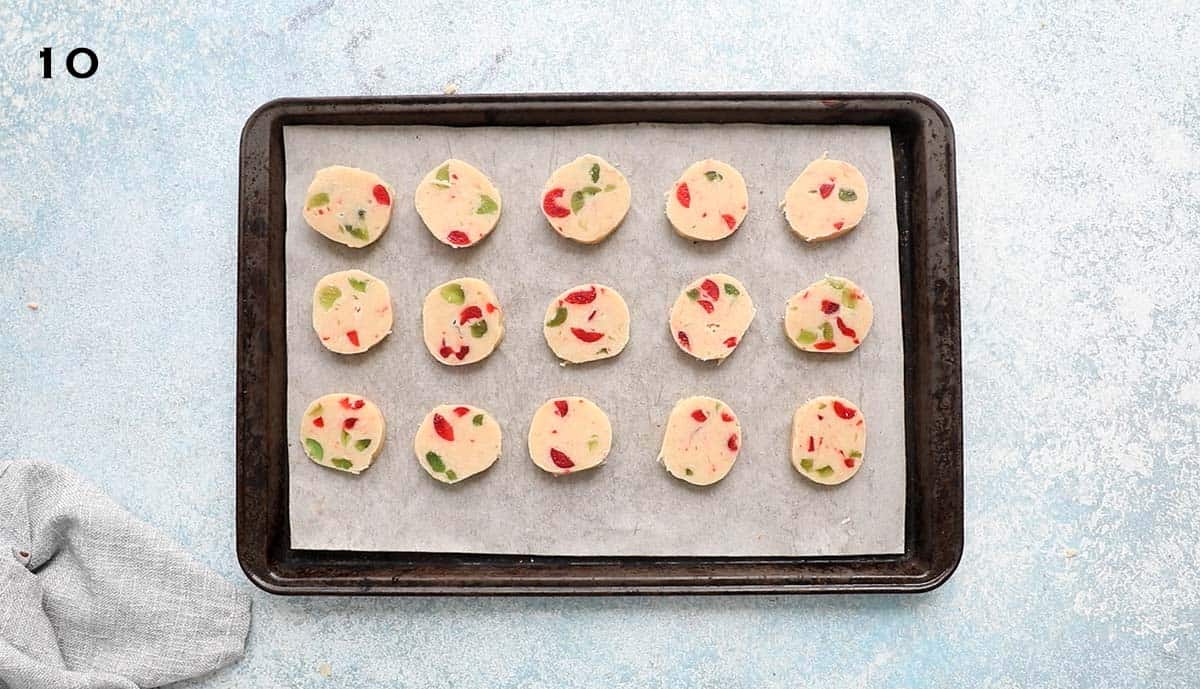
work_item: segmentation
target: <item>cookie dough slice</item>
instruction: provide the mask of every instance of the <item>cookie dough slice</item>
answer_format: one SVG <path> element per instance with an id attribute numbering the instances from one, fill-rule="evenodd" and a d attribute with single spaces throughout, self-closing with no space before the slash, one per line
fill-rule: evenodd
<path id="1" fill-rule="evenodd" d="M 483 409 L 469 405 L 441 405 L 433 409 L 425 418 L 418 429 L 414 442 L 414 448 L 419 464 L 434 478 L 445 483 L 455 483 L 490 468 L 501 454 L 501 429 L 494 417 Z"/>
<path id="2" fill-rule="evenodd" d="M 855 350 L 866 337 L 871 328 L 873 320 L 873 305 L 861 288 L 846 278 L 828 276 L 794 295 L 788 301 L 784 324 L 788 339 L 800 350 L 833 353 L 843 353 Z"/>
<path id="3" fill-rule="evenodd" d="M 612 447 L 612 430 L 608 417 L 596 404 L 582 397 L 562 397 L 547 401 L 535 412 L 529 428 L 528 445 L 531 459 L 541 469 L 556 476 L 593 468 L 603 462 Z"/>
<path id="4" fill-rule="evenodd" d="M 787 190 L 783 205 L 786 218 L 792 230 L 806 241 L 820 241 L 832 239 L 850 231 L 860 222 L 867 208 L 868 196 L 866 181 L 858 169 L 850 163 L 823 157 L 810 163 Z"/>
<path id="5" fill-rule="evenodd" d="M 728 474 L 737 458 L 742 442 L 741 428 L 736 416 L 728 406 L 720 400 L 710 397 L 696 396 L 680 400 L 670 413 L 659 458 L 669 473 L 675 477 L 696 485 L 708 485 L 718 482 Z"/>
<path id="6" fill-rule="evenodd" d="M 793 417 L 791 459 L 794 469 L 817 484 L 836 485 L 848 480 L 856 474 L 862 465 L 866 439 L 866 425 L 861 410 L 849 400 L 834 396 L 821 396 L 808 401 L 797 409 Z"/>
<path id="7" fill-rule="evenodd" d="M 313 327 L 324 346 L 335 353 L 354 354 L 367 351 L 390 333 L 393 323 L 393 315 L 389 290 L 384 282 L 362 270 L 347 270 L 326 275 L 319 280 L 314 290 L 312 316 Z"/>
<path id="8" fill-rule="evenodd" d="M 366 246 L 377 240 L 387 227 L 391 213 L 391 201 L 394 195 L 391 187 L 373 173 L 352 167 L 332 166 L 319 170 L 307 190 L 303 215 L 308 224 L 319 233 L 336 242 L 355 248 Z"/>
<path id="9" fill-rule="evenodd" d="M 735 349 L 754 318 L 756 311 L 747 289 L 736 279 L 721 272 L 704 276 L 687 285 L 679 295 L 671 311 L 669 322 L 673 339 L 682 350 L 700 360 L 720 360 L 729 356 Z"/>
<path id="10" fill-rule="evenodd" d="M 630 313 L 624 300 L 617 291 L 604 285 L 587 284 L 574 287 L 561 294 L 548 305 L 544 323 L 544 336 L 549 346 L 558 357 L 569 363 L 583 363 L 615 356 L 621 352 L 629 341 Z"/>
<path id="11" fill-rule="evenodd" d="M 424 176 L 415 193 L 415 207 L 431 234 L 441 242 L 455 248 L 474 246 L 494 229 L 500 217 L 502 202 L 499 191 L 483 173 L 464 161 L 450 158 Z"/>
<path id="12" fill-rule="evenodd" d="M 584 244 L 593 244 L 601 241 L 617 228 L 629 210 L 631 193 L 627 180 L 617 169 L 600 157 L 588 154 L 558 168 L 546 182 L 542 195 L 542 211 L 551 225 L 560 235 Z"/>
<path id="13" fill-rule="evenodd" d="M 686 238 L 705 241 L 716 241 L 724 238 L 736 231 L 747 214 L 748 194 L 744 178 L 735 168 L 721 161 L 707 159 L 695 163 L 686 169 L 666 195 L 666 215 L 678 234 Z"/>
<path id="14" fill-rule="evenodd" d="M 300 436 L 303 449 L 310 459 L 320 465 L 358 475 L 370 466 L 383 445 L 385 426 L 384 418 L 376 405 L 360 396 L 347 393 L 334 393 L 322 396 L 310 404 L 304 413 L 300 427 Z"/>
<path id="15" fill-rule="evenodd" d="M 487 283 L 474 278 L 462 278 L 439 285 L 429 292 L 425 299 L 422 313 L 424 341 L 429 352 L 441 363 L 453 366 L 475 363 L 489 356 L 499 344 L 504 332 L 503 314 L 496 295 Z"/>

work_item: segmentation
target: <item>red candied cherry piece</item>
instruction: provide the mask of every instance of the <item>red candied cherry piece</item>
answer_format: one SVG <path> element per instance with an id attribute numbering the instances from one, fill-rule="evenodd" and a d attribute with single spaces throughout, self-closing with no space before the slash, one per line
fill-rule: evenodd
<path id="1" fill-rule="evenodd" d="M 727 442 L 727 446 L 730 451 L 735 452 L 739 450 L 738 437 L 736 433 L 730 435 Z"/>
<path id="2" fill-rule="evenodd" d="M 434 414 L 433 419 L 433 426 L 437 435 L 443 439 L 449 441 L 454 441 L 455 438 L 453 429 L 449 422 L 444 417 L 439 414 Z"/>
<path id="3" fill-rule="evenodd" d="M 686 349 L 690 351 L 690 341 L 685 331 L 679 331 L 677 334 L 677 338 L 680 344 Z"/>
<path id="4" fill-rule="evenodd" d="M 849 468 L 853 468 L 855 463 L 854 459 L 849 457 L 845 457 L 844 462 L 845 466 Z"/>
<path id="5" fill-rule="evenodd" d="M 735 418 L 730 414 L 728 412 L 722 411 L 721 416 L 722 421 L 727 422 L 732 422 Z"/>
<path id="6" fill-rule="evenodd" d="M 832 341 L 822 341 L 814 344 L 813 347 L 818 350 L 827 350 L 836 347 L 836 343 Z"/>
<path id="7" fill-rule="evenodd" d="M 351 330 L 351 331 L 347 331 L 346 335 L 351 344 L 356 347 L 360 346 L 357 330 Z"/>
<path id="8" fill-rule="evenodd" d="M 455 414 L 459 417 L 466 415 L 471 410 L 467 407 L 463 406 L 459 406 L 453 410 Z"/>
<path id="9" fill-rule="evenodd" d="M 485 308 L 487 312 L 488 313 L 492 313 L 496 311 L 497 307 L 493 304 L 489 302 L 489 303 L 486 304 Z"/>
<path id="10" fill-rule="evenodd" d="M 690 195 L 690 191 L 686 183 L 680 183 L 676 189 L 676 197 L 681 206 L 685 208 L 689 208 L 691 199 Z"/>
<path id="11" fill-rule="evenodd" d="M 808 452 L 814 452 L 815 450 L 814 437 L 810 435 L 808 445 Z"/>
<path id="12" fill-rule="evenodd" d="M 592 343 L 597 341 L 604 337 L 604 333 L 580 329 L 582 328 L 571 328 L 571 333 L 577 338 L 586 343 Z"/>
<path id="13" fill-rule="evenodd" d="M 842 334 L 848 337 L 853 338 L 857 338 L 856 331 L 846 326 L 841 317 L 836 317 L 836 324 Z"/>
<path id="14" fill-rule="evenodd" d="M 596 289 L 593 285 L 590 289 L 573 292 L 568 294 L 564 299 L 566 303 L 582 305 L 592 303 L 596 298 Z"/>
<path id="15" fill-rule="evenodd" d="M 343 425 L 344 430 L 350 430 L 354 428 L 358 420 L 358 417 L 349 417 L 344 420 Z"/>
<path id="16" fill-rule="evenodd" d="M 558 205 L 556 201 L 563 196 L 565 190 L 562 187 L 549 190 L 544 196 L 542 204 L 543 212 L 548 216 L 557 218 L 561 218 L 569 216 L 571 212 L 569 208 Z"/>
<path id="17" fill-rule="evenodd" d="M 691 414 L 691 417 L 698 422 L 702 423 L 706 421 L 708 417 L 704 411 L 699 409 L 695 409 Z"/>
<path id="18" fill-rule="evenodd" d="M 725 339 L 723 344 L 728 348 L 733 348 L 737 345 L 738 341 L 736 337 L 732 336 Z"/>
<path id="19" fill-rule="evenodd" d="M 565 469 L 572 468 L 575 464 L 566 454 L 555 448 L 550 448 L 550 456 L 552 461 L 557 467 Z"/>
<path id="20" fill-rule="evenodd" d="M 348 397 L 345 397 L 339 400 L 339 405 L 346 409 L 352 409 L 351 403 Z"/>
<path id="21" fill-rule="evenodd" d="M 844 405 L 839 401 L 833 401 L 833 408 L 835 412 L 840 418 L 848 420 L 853 418 L 856 413 L 855 409 Z"/>
<path id="22" fill-rule="evenodd" d="M 561 417 L 565 417 L 567 415 L 569 408 L 567 400 L 556 400 L 554 404 L 556 408 L 556 414 Z"/>
<path id="23" fill-rule="evenodd" d="M 390 205 L 390 196 L 387 190 L 383 185 L 378 184 L 373 187 L 372 191 L 375 201 L 381 205 Z"/>
<path id="24" fill-rule="evenodd" d="M 844 225 L 843 221 L 839 221 L 834 223 L 833 222 L 833 227 L 837 230 L 841 230 Z"/>
<path id="25" fill-rule="evenodd" d="M 447 239 L 452 245 L 461 246 L 469 245 L 471 242 L 470 237 L 464 232 L 460 230 L 452 230 L 447 234 Z"/>
<path id="26" fill-rule="evenodd" d="M 460 314 L 459 319 L 460 325 L 466 325 L 469 321 L 482 318 L 483 314 L 482 309 L 478 306 L 473 305 L 464 308 Z"/>
<path id="27" fill-rule="evenodd" d="M 353 402 L 351 406 L 351 409 L 357 410 L 362 408 L 365 404 L 365 400 L 360 399 Z"/>
<path id="28" fill-rule="evenodd" d="M 736 220 L 734 216 L 730 214 L 722 214 L 721 217 L 724 221 L 729 229 L 733 229 L 736 223 Z"/>
<path id="29" fill-rule="evenodd" d="M 446 344 L 444 337 L 442 340 L 442 344 L 439 350 L 439 353 L 442 358 L 448 358 L 454 354 L 454 350 Z"/>
<path id="30" fill-rule="evenodd" d="M 819 186 L 819 193 L 822 199 L 829 197 L 832 192 L 834 188 L 834 184 L 830 183 L 826 183 Z"/>
<path id="31" fill-rule="evenodd" d="M 824 314 L 831 314 L 835 313 L 839 310 L 840 306 L 838 303 L 828 300 L 823 299 L 821 303 L 821 309 Z"/>
<path id="32" fill-rule="evenodd" d="M 709 314 L 713 313 L 714 309 L 714 305 L 709 300 L 697 300 L 697 304 L 702 308 Z"/>
<path id="33" fill-rule="evenodd" d="M 707 294 L 712 301 L 718 301 L 720 294 L 720 290 L 717 284 L 712 279 L 706 279 L 700 284 L 700 289 L 706 294 Z"/>
<path id="34" fill-rule="evenodd" d="M 324 422 L 323 417 L 317 417 L 312 420 L 312 423 L 315 427 L 322 428 L 324 427 Z"/>
<path id="35" fill-rule="evenodd" d="M 462 361 L 469 352 L 469 346 L 464 344 L 457 352 L 454 352 L 454 354 L 458 360 Z"/>

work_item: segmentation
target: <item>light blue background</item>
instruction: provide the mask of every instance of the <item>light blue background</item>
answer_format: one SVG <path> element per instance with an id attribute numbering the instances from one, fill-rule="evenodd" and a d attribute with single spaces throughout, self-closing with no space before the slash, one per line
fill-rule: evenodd
<path id="1" fill-rule="evenodd" d="M 46 458 L 70 464 L 254 596 L 255 618 L 246 660 L 189 687 L 547 686 L 1088 687 L 1195 686 L 1200 668 L 1200 550 L 1195 511 L 1200 502 L 1200 48 L 1200 13 L 1194 3 L 962 3 L 879 0 L 731 4 L 511 2 L 489 6 L 274 1 L 196 10 L 130 2 L 80 9 L 29 1 L 0 6 L 0 458 Z M 547 599 L 284 599 L 259 593 L 240 575 L 233 548 L 235 254 L 238 135 L 255 107 L 277 96 L 436 93 L 450 81 L 464 92 L 764 90 L 914 90 L 931 96 L 948 110 L 957 131 L 964 343 L 967 543 L 962 566 L 945 588 L 917 597 L 774 597 Z M 92 80 L 40 79 L 39 48 L 54 45 L 59 59 L 80 44 L 100 54 L 100 69 Z"/>

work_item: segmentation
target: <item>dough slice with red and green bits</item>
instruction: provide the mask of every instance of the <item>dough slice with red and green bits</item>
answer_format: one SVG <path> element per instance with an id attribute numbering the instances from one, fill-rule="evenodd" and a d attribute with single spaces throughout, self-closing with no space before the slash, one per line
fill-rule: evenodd
<path id="1" fill-rule="evenodd" d="M 744 178 L 735 168 L 721 161 L 707 159 L 695 163 L 688 168 L 666 194 L 666 215 L 678 234 L 686 238 L 705 241 L 716 241 L 724 238 L 736 231 L 747 214 L 748 194 Z"/>
<path id="2" fill-rule="evenodd" d="M 615 356 L 621 352 L 628 342 L 630 330 L 630 313 L 624 300 L 616 290 L 600 284 L 587 284 L 574 287 L 555 298 L 547 308 L 544 324 L 544 336 L 552 351 L 566 363 L 583 363 Z"/>
<path id="3" fill-rule="evenodd" d="M 582 397 L 562 397 L 549 400 L 536 411 L 531 421 L 528 438 L 528 447 L 532 461 L 543 470 L 556 476 L 593 468 L 603 462 L 612 447 L 612 431 L 608 416 L 594 403 Z"/>
<path id="4" fill-rule="evenodd" d="M 323 345 L 334 353 L 353 354 L 367 351 L 390 333 L 393 323 L 393 315 L 389 290 L 384 282 L 363 271 L 349 270 L 326 275 L 318 281 L 313 294 L 313 327 Z"/>
<path id="5" fill-rule="evenodd" d="M 807 241 L 820 241 L 832 239 L 848 232 L 858 225 L 866 211 L 868 196 L 866 181 L 860 171 L 853 164 L 823 157 L 810 163 L 787 190 L 783 204 L 786 219 L 794 232 Z"/>
<path id="6" fill-rule="evenodd" d="M 738 419 L 731 409 L 720 400 L 711 397 L 693 396 L 679 401 L 670 413 L 659 458 L 669 473 L 675 477 L 696 485 L 708 485 L 718 482 L 728 474 L 737 458 L 742 444 L 742 433 Z"/>
<path id="7" fill-rule="evenodd" d="M 377 240 L 386 229 L 391 215 L 391 204 L 394 194 L 390 186 L 373 173 L 352 167 L 334 166 L 318 170 L 305 195 L 304 218 L 313 229 L 333 241 L 355 248 L 366 246 Z"/>
<path id="8" fill-rule="evenodd" d="M 317 464 L 358 475 L 371 465 L 383 445 L 385 426 L 384 418 L 376 405 L 360 396 L 347 393 L 333 393 L 321 397 L 310 404 L 304 413 L 300 427 L 300 439 L 306 455 Z"/>
<path id="9" fill-rule="evenodd" d="M 845 278 L 828 276 L 792 296 L 788 301 L 784 324 L 788 339 L 801 350 L 832 353 L 843 353 L 855 350 L 866 337 L 871 328 L 873 320 L 873 306 L 869 298 L 858 285 Z"/>
<path id="10" fill-rule="evenodd" d="M 414 442 L 414 449 L 419 463 L 433 478 L 446 483 L 454 483 L 489 469 L 501 455 L 501 428 L 493 416 L 483 409 L 470 405 L 442 405 L 433 409 L 424 419 L 417 432 Z"/>
<path id="11" fill-rule="evenodd" d="M 840 484 L 855 475 L 861 467 L 866 444 L 866 427 L 863 415 L 857 405 L 843 398 L 834 396 L 821 396 L 808 401 L 796 410 L 792 425 L 791 461 L 796 471 L 815 482 L 827 485 Z"/>
<path id="12" fill-rule="evenodd" d="M 496 295 L 487 283 L 474 278 L 460 278 L 440 285 L 429 292 L 425 299 L 422 313 L 424 341 L 431 354 L 443 364 L 454 366 L 474 363 L 488 357 L 499 344 L 504 332 L 504 318 Z"/>
<path id="13" fill-rule="evenodd" d="M 729 356 L 738 345 L 754 318 L 756 311 L 748 291 L 737 279 L 722 273 L 705 275 L 687 285 L 677 298 L 671 312 L 669 322 L 673 339 L 682 350 L 700 360 L 720 360 Z"/>
<path id="14" fill-rule="evenodd" d="M 620 225 L 630 206 L 631 190 L 625 177 L 604 159 L 589 153 L 559 168 L 548 179 L 542 192 L 542 210 L 549 223 L 560 235 L 585 244 L 599 243 Z"/>
<path id="15" fill-rule="evenodd" d="M 418 185 L 415 195 L 416 210 L 433 236 L 450 247 L 459 248 L 473 246 L 493 231 L 500 217 L 502 202 L 499 191 L 483 173 L 463 160 L 450 159 L 430 171 Z"/>

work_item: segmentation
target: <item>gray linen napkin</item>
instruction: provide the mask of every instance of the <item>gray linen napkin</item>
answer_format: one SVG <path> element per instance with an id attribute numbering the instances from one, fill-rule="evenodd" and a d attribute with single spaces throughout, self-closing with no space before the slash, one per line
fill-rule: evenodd
<path id="1" fill-rule="evenodd" d="M 201 566 L 159 533 L 127 513 L 106 496 L 64 467 L 44 462 L 0 462 L 0 687 L 15 689 L 128 689 L 157 686 L 193 677 L 234 662 L 242 656 L 250 619 L 250 600 L 221 577 Z"/>

